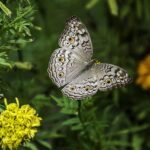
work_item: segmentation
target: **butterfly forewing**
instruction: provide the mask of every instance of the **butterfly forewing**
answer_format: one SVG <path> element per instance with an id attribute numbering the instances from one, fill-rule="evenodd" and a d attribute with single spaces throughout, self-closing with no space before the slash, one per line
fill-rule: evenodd
<path id="1" fill-rule="evenodd" d="M 77 17 L 73 16 L 67 21 L 66 26 L 63 32 L 60 37 L 59 42 L 59 46 L 61 47 L 65 47 L 69 48 L 80 55 L 84 59 L 87 61 L 89 61 L 91 59 L 93 52 L 93 48 L 90 36 L 88 32 L 88 31 L 85 26 Z"/>

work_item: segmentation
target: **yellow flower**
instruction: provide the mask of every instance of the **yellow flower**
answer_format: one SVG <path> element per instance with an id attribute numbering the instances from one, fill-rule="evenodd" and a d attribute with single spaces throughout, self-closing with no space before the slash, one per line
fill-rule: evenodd
<path id="1" fill-rule="evenodd" d="M 29 105 L 24 105 L 20 107 L 19 106 L 19 101 L 17 97 L 16 99 L 16 103 L 7 104 L 7 99 L 5 98 L 4 100 L 6 108 L 6 110 L 2 111 L 0 115 L 0 143 L 2 147 L 3 150 L 4 150 L 8 147 L 10 150 L 18 148 L 19 145 L 24 142 L 29 141 L 34 137 L 36 132 L 37 132 L 37 127 L 40 126 L 40 121 L 43 120 L 39 117 L 38 116 L 35 109 L 34 109 Z"/>
<path id="2" fill-rule="evenodd" d="M 143 89 L 148 90 L 146 89 L 150 89 L 150 55 L 147 56 L 143 59 L 145 60 L 143 60 L 139 63 L 138 70 L 138 77 L 136 81 L 137 84 L 141 85 Z"/>

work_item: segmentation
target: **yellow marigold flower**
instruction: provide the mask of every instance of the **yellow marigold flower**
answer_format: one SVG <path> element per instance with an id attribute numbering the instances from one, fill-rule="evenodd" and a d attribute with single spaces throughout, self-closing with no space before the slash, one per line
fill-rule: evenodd
<path id="1" fill-rule="evenodd" d="M 147 56 L 143 59 L 145 60 L 143 60 L 139 63 L 138 70 L 138 77 L 136 81 L 136 83 L 142 86 L 142 88 L 146 90 L 146 89 L 150 89 L 150 55 Z"/>
<path id="2" fill-rule="evenodd" d="M 30 105 L 24 105 L 20 107 L 19 106 L 19 101 L 17 97 L 16 99 L 16 103 L 7 104 L 7 100 L 5 97 L 4 101 L 6 108 L 6 110 L 2 111 L 0 115 L 0 143 L 2 147 L 3 150 L 4 150 L 8 147 L 10 150 L 18 148 L 19 145 L 24 142 L 29 141 L 34 137 L 36 132 L 37 132 L 37 127 L 40 126 L 41 117 L 38 117 L 38 113 L 37 115 L 35 108 L 34 110 Z"/>

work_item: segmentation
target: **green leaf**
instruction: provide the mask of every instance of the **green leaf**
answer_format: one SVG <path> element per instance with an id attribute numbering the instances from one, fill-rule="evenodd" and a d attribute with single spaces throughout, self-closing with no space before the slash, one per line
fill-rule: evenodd
<path id="1" fill-rule="evenodd" d="M 135 136 L 134 134 L 132 143 L 133 149 L 134 150 L 142 150 L 142 146 L 143 142 L 142 138 L 136 135 Z"/>
<path id="2" fill-rule="evenodd" d="M 118 146 L 131 146 L 128 142 L 122 141 L 118 141 L 120 140 L 116 141 L 110 141 L 105 143 L 104 145 L 107 146 L 115 146 L 113 145 Z"/>
<path id="3" fill-rule="evenodd" d="M 7 58 L 7 54 L 5 52 L 1 52 L 0 55 L 0 66 L 5 67 L 7 67 L 12 68 L 11 64 L 8 62 Z"/>
<path id="4" fill-rule="evenodd" d="M 33 67 L 33 65 L 29 62 L 15 62 L 14 64 L 14 68 L 15 67 L 19 69 L 27 70 L 31 70 Z"/>
<path id="5" fill-rule="evenodd" d="M 108 4 L 110 9 L 111 14 L 115 16 L 119 15 L 118 14 L 118 5 L 116 0 L 108 0 Z"/>
<path id="6" fill-rule="evenodd" d="M 6 15 L 10 17 L 12 12 L 11 12 L 9 8 L 7 8 L 0 0 L 0 7 Z"/>
<path id="7" fill-rule="evenodd" d="M 24 144 L 24 147 L 26 147 L 30 149 L 31 150 L 38 150 L 37 146 L 33 143 L 32 142 L 28 142 Z"/>
<path id="8" fill-rule="evenodd" d="M 136 0 L 136 6 L 137 12 L 136 10 L 137 13 L 137 15 L 140 19 L 142 16 L 142 4 L 141 0 Z"/>
<path id="9" fill-rule="evenodd" d="M 91 0 L 86 4 L 85 8 L 86 6 L 86 9 L 90 9 L 95 6 L 98 2 L 100 0 Z"/>
<path id="10" fill-rule="evenodd" d="M 79 130 L 83 129 L 83 126 L 80 121 L 78 117 L 74 117 L 76 118 L 70 118 L 67 120 L 63 121 L 62 125 L 71 127 L 72 130 Z"/>
<path id="11" fill-rule="evenodd" d="M 65 114 L 70 114 L 77 115 L 78 111 L 77 113 L 78 104 L 77 106 L 77 101 L 74 101 L 69 99 L 65 97 L 61 98 L 58 98 L 54 96 L 50 96 L 57 102 L 57 105 L 61 107 L 61 112 Z"/>
<path id="12" fill-rule="evenodd" d="M 107 136 L 110 136 L 115 135 L 113 136 L 126 134 L 132 133 L 135 133 L 140 131 L 145 130 L 150 127 L 150 125 L 149 124 L 145 124 L 141 126 L 137 126 L 126 129 L 120 131 L 116 131 L 118 132 L 108 134 Z"/>
<path id="13" fill-rule="evenodd" d="M 52 149 L 52 148 L 51 144 L 47 142 L 42 140 L 38 140 L 39 143 L 46 148 L 50 150 Z"/>
<path id="14" fill-rule="evenodd" d="M 0 111 L 1 113 L 4 109 L 5 111 L 5 106 L 1 104 L 0 105 Z"/>
<path id="15" fill-rule="evenodd" d="M 62 125 L 71 125 L 80 123 L 80 121 L 78 117 L 74 117 L 76 118 L 71 118 L 67 120 L 63 121 Z"/>

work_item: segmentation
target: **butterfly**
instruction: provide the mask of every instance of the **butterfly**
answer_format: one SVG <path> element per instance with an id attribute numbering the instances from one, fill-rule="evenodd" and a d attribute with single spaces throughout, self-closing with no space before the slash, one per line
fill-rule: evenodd
<path id="1" fill-rule="evenodd" d="M 52 80 L 57 86 L 62 88 L 62 93 L 68 97 L 72 99 L 79 100 L 86 98 L 95 94 L 98 90 L 102 91 L 106 91 L 110 89 L 120 87 L 130 83 L 131 78 L 125 70 L 115 65 L 105 63 L 101 63 L 91 59 L 93 52 L 93 48 L 90 36 L 88 31 L 84 24 L 76 17 L 74 16 L 67 20 L 64 30 L 59 39 L 58 43 L 60 47 L 53 52 L 50 58 L 49 64 L 47 69 L 49 76 Z"/>

